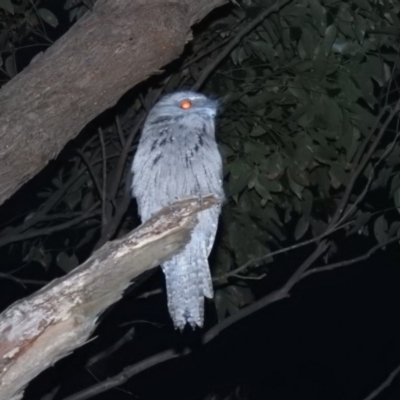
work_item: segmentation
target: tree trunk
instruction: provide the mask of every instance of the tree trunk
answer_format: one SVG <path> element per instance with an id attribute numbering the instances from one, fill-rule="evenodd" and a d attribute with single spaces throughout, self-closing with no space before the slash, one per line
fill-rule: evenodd
<path id="1" fill-rule="evenodd" d="M 93 11 L 84 16 L 62 37 L 42 55 L 0 90 L 0 205 L 59 153 L 68 141 L 75 137 L 85 125 L 104 110 L 114 105 L 126 91 L 180 55 L 185 45 L 191 38 L 190 26 L 204 17 L 207 13 L 228 0 L 97 0 Z"/>

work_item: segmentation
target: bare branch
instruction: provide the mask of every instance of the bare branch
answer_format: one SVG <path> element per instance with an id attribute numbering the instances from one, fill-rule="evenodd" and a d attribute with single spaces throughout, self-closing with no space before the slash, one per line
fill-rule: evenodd
<path id="1" fill-rule="evenodd" d="M 333 228 L 314 238 L 298 243 L 294 245 L 283 248 L 269 253 L 263 256 L 253 259 L 249 261 L 243 265 L 227 273 L 213 278 L 213 282 L 221 282 L 226 281 L 227 278 L 236 276 L 240 272 L 242 272 L 248 268 L 254 265 L 280 254 L 289 252 L 302 247 L 319 241 L 340 229 L 347 227 L 354 223 L 351 221 L 339 226 Z"/>
<path id="2" fill-rule="evenodd" d="M 96 174 L 93 168 L 92 164 L 87 157 L 83 150 L 79 149 L 76 150 L 78 154 L 82 159 L 87 168 L 92 179 L 99 196 L 100 200 L 102 197 L 102 191 Z"/>
<path id="3" fill-rule="evenodd" d="M 52 234 L 52 233 L 61 231 L 76 225 L 86 220 L 97 217 L 100 213 L 93 211 L 101 204 L 97 201 L 90 209 L 81 215 L 77 217 L 63 223 L 56 225 L 34 230 L 30 230 L 26 232 L 20 233 L 7 235 L 0 239 L 0 247 L 4 246 L 8 244 L 41 236 Z"/>
<path id="4" fill-rule="evenodd" d="M 83 400 L 91 398 L 96 395 L 121 385 L 133 376 L 150 368 L 166 361 L 189 354 L 190 350 L 186 348 L 181 353 L 177 353 L 173 348 L 157 354 L 131 366 L 124 368 L 122 372 L 106 380 L 65 398 L 62 400 Z"/>
<path id="5" fill-rule="evenodd" d="M 400 364 L 398 367 L 393 370 L 385 381 L 377 388 L 364 399 L 365 400 L 372 400 L 376 398 L 382 391 L 391 385 L 394 380 L 400 372 Z"/>
<path id="6" fill-rule="evenodd" d="M 106 153 L 103 132 L 100 126 L 98 129 L 102 159 L 102 189 L 101 193 L 102 209 L 102 227 L 101 231 L 103 232 L 106 228 L 107 225 L 110 218 L 110 213 L 107 213 L 107 209 L 109 206 L 107 203 L 107 166 Z"/>
<path id="7" fill-rule="evenodd" d="M 400 111 L 400 101 L 399 101 L 389 115 L 381 127 L 375 139 L 369 149 L 367 153 L 363 156 L 362 160 L 359 164 L 355 163 L 353 172 L 350 179 L 339 205 L 329 224 L 329 228 L 334 227 L 341 217 L 343 212 L 346 207 L 356 181 L 361 173 L 365 168 L 368 162 L 371 158 L 382 138 L 389 124 L 393 119 Z M 378 126 L 381 119 L 387 110 L 386 107 L 377 118 L 376 123 L 371 130 L 371 135 L 364 142 L 362 146 L 361 145 L 362 151 L 359 157 L 360 159 L 362 154 L 364 154 L 365 149 L 370 138 L 374 133 L 377 126 Z"/>
<path id="8" fill-rule="evenodd" d="M 46 281 L 29 279 L 24 279 L 18 278 L 14 276 L 11 274 L 4 273 L 0 273 L 0 279 L 6 279 L 11 280 L 19 284 L 24 287 L 26 287 L 26 284 L 36 285 L 40 285 L 43 286 L 50 282 Z"/>
<path id="9" fill-rule="evenodd" d="M 266 296 L 234 314 L 230 316 L 212 328 L 203 335 L 202 340 L 203 345 L 210 342 L 224 330 L 240 320 L 269 305 L 275 302 L 283 299 L 289 297 L 289 291 L 299 279 L 293 278 L 300 276 L 301 271 L 307 269 L 319 256 L 321 251 L 325 251 L 326 247 L 320 244 L 318 252 L 314 252 L 309 258 L 307 258 L 295 273 L 282 288 Z M 178 352 L 174 349 L 170 349 L 154 355 L 131 366 L 125 368 L 118 374 L 113 377 L 106 380 L 65 398 L 62 400 L 85 400 L 122 384 L 135 375 L 154 366 L 169 360 L 187 355 L 191 353 L 191 349 L 185 348 L 182 352 Z"/>
<path id="10" fill-rule="evenodd" d="M 321 272 L 331 271 L 335 269 L 347 266 L 364 260 L 368 258 L 372 255 L 377 251 L 390 244 L 400 241 L 400 235 L 378 244 L 372 247 L 368 252 L 363 255 L 347 260 L 331 264 L 321 267 L 311 269 L 305 272 L 302 276 L 302 279 L 310 275 Z"/>
<path id="11" fill-rule="evenodd" d="M 158 265 L 164 260 L 179 251 L 190 240 L 190 233 L 197 220 L 195 213 L 216 204 L 217 200 L 213 195 L 207 195 L 200 204 L 197 198 L 187 199 L 174 203 L 173 208 L 168 207 L 160 211 L 150 220 L 122 239 L 108 243 L 98 250 L 83 264 L 64 277 L 55 280 L 34 294 L 13 304 L 0 315 L 0 399 L 7 400 L 20 393 L 23 387 L 40 372 L 78 347 L 84 344 L 96 326 L 98 316 L 108 307 L 120 299 L 124 291 L 129 285 L 131 280 L 143 272 Z"/>
<path id="12" fill-rule="evenodd" d="M 119 349 L 126 343 L 132 340 L 133 337 L 135 333 L 135 329 L 136 328 L 132 327 L 115 343 L 111 346 L 99 353 L 91 357 L 90 358 L 86 363 L 85 367 L 88 368 L 97 363 L 103 359 L 108 357 Z"/>
<path id="13" fill-rule="evenodd" d="M 249 33 L 266 18 L 270 14 L 278 11 L 288 3 L 292 0 L 278 0 L 270 7 L 261 12 L 261 13 L 248 24 L 243 27 L 218 55 L 215 60 L 204 69 L 200 77 L 197 81 L 192 87 L 193 90 L 198 90 L 204 83 L 210 75 L 215 69 L 232 51 L 239 44 L 243 37 Z"/>

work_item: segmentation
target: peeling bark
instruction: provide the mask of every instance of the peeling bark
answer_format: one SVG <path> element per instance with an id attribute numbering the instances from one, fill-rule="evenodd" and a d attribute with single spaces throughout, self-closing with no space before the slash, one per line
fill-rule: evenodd
<path id="1" fill-rule="evenodd" d="M 85 343 L 95 328 L 98 316 L 106 309 L 121 298 L 125 289 L 129 286 L 131 280 L 147 270 L 156 266 L 179 251 L 189 241 L 191 230 L 197 221 L 196 213 L 216 204 L 216 198 L 210 195 L 203 198 L 203 203 L 199 203 L 197 198 L 178 201 L 172 207 L 162 210 L 150 220 L 123 238 L 106 244 L 92 255 L 86 262 L 61 279 L 57 279 L 32 295 L 13 304 L 0 315 L 0 399 L 7 400 L 19 395 L 25 385 L 42 371 Z"/>

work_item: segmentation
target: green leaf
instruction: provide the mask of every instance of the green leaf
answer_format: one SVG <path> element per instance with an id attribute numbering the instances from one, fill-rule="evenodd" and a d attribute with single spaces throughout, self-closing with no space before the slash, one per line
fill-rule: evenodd
<path id="1" fill-rule="evenodd" d="M 274 61 L 275 55 L 275 51 L 271 43 L 268 43 L 262 40 L 252 40 L 254 41 L 250 41 L 250 43 L 253 49 L 254 54 L 264 62 L 269 61 L 271 62 Z"/>
<path id="2" fill-rule="evenodd" d="M 354 113 L 350 118 L 354 120 L 354 125 L 361 129 L 362 133 L 364 131 L 362 129 L 366 129 L 368 134 L 369 132 L 369 128 L 370 128 L 375 124 L 376 120 L 376 116 L 369 111 L 369 110 L 364 107 L 363 107 L 356 103 L 349 105 L 350 110 Z"/>
<path id="3" fill-rule="evenodd" d="M 52 259 L 52 255 L 44 250 L 44 249 L 41 245 L 40 247 L 30 246 L 28 253 L 27 253 L 23 259 L 23 261 L 28 262 L 32 262 L 34 261 L 40 263 L 45 269 L 49 269 L 48 268 L 51 263 Z"/>
<path id="4" fill-rule="evenodd" d="M 398 235 L 399 233 L 400 225 L 400 221 L 394 221 L 390 226 L 388 233 L 388 237 L 389 239 L 393 237 Z"/>
<path id="5" fill-rule="evenodd" d="M 336 139 L 338 129 L 341 130 L 342 128 L 343 114 L 341 108 L 335 100 L 329 98 L 325 98 L 322 104 L 323 104 L 325 113 L 325 117 L 327 121 L 327 127 L 329 131 L 333 132 L 334 139 Z"/>
<path id="6" fill-rule="evenodd" d="M 252 141 L 246 141 L 244 145 L 244 152 L 252 157 L 254 162 L 255 161 L 260 162 L 265 159 L 265 155 L 268 155 L 270 152 L 270 148 L 262 143 L 259 142 L 255 140 L 250 140 Z"/>
<path id="7" fill-rule="evenodd" d="M 369 75 L 363 74 L 358 74 L 355 78 L 361 91 L 363 96 L 362 96 L 365 101 L 367 102 L 371 109 L 373 109 L 375 104 L 377 103 L 377 100 L 374 94 L 374 87 L 371 79 Z"/>
<path id="8" fill-rule="evenodd" d="M 249 57 L 246 52 L 244 48 L 245 47 L 240 47 L 238 53 L 238 62 L 241 66 L 243 62 L 244 61 L 249 58 Z"/>
<path id="9" fill-rule="evenodd" d="M 69 273 L 71 271 L 79 265 L 79 262 L 74 253 L 70 256 L 65 252 L 60 252 L 57 256 L 56 260 L 57 264 L 65 273 Z"/>
<path id="10" fill-rule="evenodd" d="M 370 212 L 363 212 L 359 211 L 358 210 L 356 219 L 352 228 L 347 232 L 347 236 L 349 236 L 355 233 L 361 233 L 361 232 L 364 227 L 368 222 L 370 219 L 372 215 Z"/>
<path id="11" fill-rule="evenodd" d="M 332 24 L 326 28 L 325 35 L 325 36 L 322 43 L 321 49 L 326 58 L 329 55 L 337 35 L 337 29 L 336 25 Z"/>
<path id="12" fill-rule="evenodd" d="M 283 189 L 282 185 L 280 184 L 278 180 L 270 180 L 265 176 L 263 174 L 259 174 L 256 181 L 255 186 L 256 191 L 260 194 L 261 197 L 268 200 L 271 199 L 270 192 L 281 192 Z"/>
<path id="13" fill-rule="evenodd" d="M 49 10 L 44 8 L 40 8 L 38 11 L 41 18 L 47 23 L 54 28 L 58 26 L 58 20 L 56 16 Z"/>
<path id="14" fill-rule="evenodd" d="M 299 184 L 292 178 L 290 169 L 287 170 L 287 175 L 290 189 L 292 190 L 299 199 L 302 199 L 302 192 L 304 189 L 304 187 Z"/>
<path id="15" fill-rule="evenodd" d="M 309 176 L 307 171 L 302 171 L 297 168 L 290 167 L 290 175 L 293 180 L 298 184 L 302 186 L 306 186 L 306 187 L 310 185 Z"/>
<path id="16" fill-rule="evenodd" d="M 384 215 L 380 215 L 375 221 L 374 226 L 374 230 L 375 238 L 377 239 L 378 243 L 382 244 L 388 240 L 388 225 Z"/>
<path id="17" fill-rule="evenodd" d="M 342 2 L 341 1 L 339 8 L 339 10 L 337 14 L 338 20 L 344 21 L 347 22 L 353 22 L 354 19 L 352 14 L 351 12 L 350 5 L 346 3 Z"/>
<path id="18" fill-rule="evenodd" d="M 330 164 L 332 160 L 336 160 L 338 156 L 338 152 L 333 148 L 328 146 L 317 145 L 315 146 L 314 147 L 314 157 L 324 163 Z"/>
<path id="19" fill-rule="evenodd" d="M 367 24 L 365 20 L 361 15 L 357 14 L 356 14 L 355 18 L 355 22 L 354 25 L 357 38 L 361 45 L 364 41 L 364 38 L 367 27 Z"/>
<path id="20" fill-rule="evenodd" d="M 337 24 L 340 31 L 348 40 L 352 40 L 352 41 L 357 39 L 356 34 L 353 27 L 353 23 L 348 21 L 340 20 L 342 19 L 337 19 Z"/>
<path id="21" fill-rule="evenodd" d="M 321 5 L 319 1 L 315 0 L 308 0 L 308 2 L 310 7 L 310 11 L 312 18 L 312 20 L 315 25 L 321 34 L 324 32 L 326 25 L 326 18 L 327 10 Z"/>
<path id="22" fill-rule="evenodd" d="M 278 226 L 283 226 L 282 221 L 281 223 L 280 218 L 276 209 L 274 206 L 267 206 L 262 209 L 261 214 L 262 218 L 266 219 L 267 220 L 271 220 L 275 222 Z"/>
<path id="23" fill-rule="evenodd" d="M 259 231 L 258 227 L 254 224 L 247 214 L 242 214 L 240 223 L 235 221 L 229 225 L 229 241 L 231 249 L 235 252 L 236 260 L 239 265 L 242 265 L 251 259 L 257 258 L 261 255 L 266 254 L 267 250 L 255 237 Z"/>
<path id="24" fill-rule="evenodd" d="M 237 159 L 232 163 L 228 166 L 230 173 L 228 184 L 229 195 L 232 196 L 241 192 L 248 184 L 249 178 L 252 171 L 249 166 L 245 162 L 245 161 L 241 159 Z"/>
<path id="25" fill-rule="evenodd" d="M 312 233 L 313 237 L 317 237 L 323 234 L 327 229 L 327 223 L 323 221 L 312 218 L 310 221 L 312 229 Z"/>
<path id="26" fill-rule="evenodd" d="M 385 188 L 387 187 L 390 176 L 391 178 L 393 168 L 388 168 L 384 167 L 379 171 L 378 175 L 373 181 L 371 185 L 371 189 L 369 190 L 374 190 L 380 187 Z"/>
<path id="27" fill-rule="evenodd" d="M 236 155 L 236 152 L 229 146 L 223 143 L 219 142 L 218 145 L 219 152 L 220 152 L 223 158 L 224 159 Z"/>
<path id="28" fill-rule="evenodd" d="M 306 53 L 309 58 L 313 58 L 315 50 L 316 42 L 317 37 L 316 39 L 315 31 L 312 31 L 310 26 L 306 26 L 302 27 L 302 35 L 300 41 Z"/>
<path id="29" fill-rule="evenodd" d="M 225 288 L 225 291 L 228 292 L 230 300 L 236 306 L 235 313 L 238 309 L 243 307 L 254 301 L 254 296 L 250 288 L 242 284 L 243 285 L 231 285 Z M 228 311 L 232 314 L 231 310 Z"/>
<path id="30" fill-rule="evenodd" d="M 350 178 L 349 174 L 345 172 L 344 168 L 340 165 L 334 162 L 331 166 L 330 170 L 330 174 L 332 178 L 336 180 L 341 184 L 345 186 L 349 183 Z"/>
<path id="31" fill-rule="evenodd" d="M 330 178 L 328 174 L 328 169 L 325 167 L 318 167 L 313 170 L 311 176 L 313 181 L 318 187 L 321 197 L 325 198 L 329 196 L 330 190 Z"/>
<path id="32" fill-rule="evenodd" d="M 308 145 L 304 144 L 303 145 L 296 148 L 294 156 L 294 162 L 298 168 L 302 171 L 310 165 L 313 160 L 313 153 L 310 149 Z"/>
<path id="33" fill-rule="evenodd" d="M 67 10 L 71 9 L 72 8 L 81 3 L 82 0 L 67 0 L 64 5 L 64 9 Z"/>
<path id="34" fill-rule="evenodd" d="M 354 3 L 360 8 L 364 10 L 365 10 L 369 11 L 371 8 L 371 6 L 368 0 L 353 0 Z"/>
<path id="35" fill-rule="evenodd" d="M 267 131 L 266 129 L 259 125 L 258 125 L 253 128 L 254 129 L 250 132 L 250 136 L 254 137 L 258 137 L 264 135 Z"/>
<path id="36" fill-rule="evenodd" d="M 387 165 L 391 167 L 393 167 L 399 164 L 400 164 L 400 146 L 398 145 L 396 145 L 394 149 L 392 151 L 387 158 Z"/>
<path id="37" fill-rule="evenodd" d="M 280 153 L 275 153 L 268 157 L 268 158 L 265 163 L 263 163 L 260 167 L 261 170 L 266 173 L 268 179 L 271 180 L 278 178 L 283 172 L 284 170 L 284 161 Z"/>
<path id="38" fill-rule="evenodd" d="M 266 230 L 272 235 L 281 241 L 285 241 L 286 240 L 286 236 L 276 224 L 274 221 L 270 220 L 266 220 L 265 222 L 266 226 Z"/>
<path id="39" fill-rule="evenodd" d="M 303 214 L 306 219 L 309 219 L 311 214 L 314 197 L 311 191 L 307 189 L 306 188 L 303 192 Z"/>
<path id="40" fill-rule="evenodd" d="M 255 181 L 255 185 L 254 187 L 256 191 L 260 196 L 263 199 L 267 201 L 272 199 L 270 192 L 260 183 L 258 179 Z"/>
<path id="41" fill-rule="evenodd" d="M 396 173 L 393 177 L 391 183 L 390 190 L 390 194 L 393 195 L 396 191 L 396 190 L 400 188 L 400 173 Z"/>
<path id="42" fill-rule="evenodd" d="M 214 301 L 217 313 L 218 321 L 222 322 L 226 317 L 232 313 L 235 313 L 238 309 L 238 307 L 235 308 L 224 289 L 221 289 L 217 290 L 214 297 Z"/>
<path id="43" fill-rule="evenodd" d="M 295 240 L 299 240 L 300 239 L 304 236 L 308 229 L 310 224 L 310 220 L 303 215 L 303 216 L 300 217 L 296 225 L 294 233 Z"/>
<path id="44" fill-rule="evenodd" d="M 330 66 L 328 61 L 323 57 L 319 55 L 318 56 L 314 62 L 314 68 L 316 77 L 318 80 L 322 80 L 326 75 L 327 71 L 329 67 Z"/>
<path id="45" fill-rule="evenodd" d="M 383 86 L 385 82 L 384 69 L 384 64 L 380 58 L 373 56 L 367 56 L 366 72 L 381 86 Z"/>
<path id="46" fill-rule="evenodd" d="M 12 54 L 6 58 L 5 63 L 5 67 L 6 71 L 10 78 L 14 77 L 17 73 L 16 66 L 15 57 L 15 53 Z"/>
<path id="47" fill-rule="evenodd" d="M 98 229 L 96 226 L 95 228 L 89 229 L 86 231 L 84 235 L 77 244 L 76 246 L 76 250 L 77 249 L 89 243 L 93 240 L 94 235 L 98 233 Z"/>
<path id="48" fill-rule="evenodd" d="M 67 194 L 64 198 L 65 203 L 66 203 L 70 210 L 72 210 L 81 202 L 82 196 L 82 191 L 80 190 L 74 190 L 74 191 L 67 193 Z"/>
<path id="49" fill-rule="evenodd" d="M 0 0 L 0 8 L 12 14 L 14 14 L 14 8 L 12 3 L 11 0 Z"/>
<path id="50" fill-rule="evenodd" d="M 338 36 L 335 41 L 332 47 L 332 51 L 336 53 L 339 53 L 343 55 L 350 54 L 356 54 L 361 51 L 360 46 L 357 42 L 352 40 L 348 38 L 340 37 Z"/>
<path id="51" fill-rule="evenodd" d="M 272 109 L 272 111 L 265 116 L 266 119 L 279 120 L 282 118 L 282 108 L 280 107 L 276 107 Z"/>

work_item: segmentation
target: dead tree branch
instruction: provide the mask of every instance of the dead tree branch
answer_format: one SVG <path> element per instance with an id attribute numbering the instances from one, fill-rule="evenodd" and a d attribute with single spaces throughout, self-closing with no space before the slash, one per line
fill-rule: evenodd
<path id="1" fill-rule="evenodd" d="M 7 400 L 19 395 L 27 383 L 50 365 L 85 343 L 95 328 L 99 314 L 121 298 L 124 290 L 129 286 L 131 280 L 146 270 L 152 268 L 181 249 L 190 238 L 190 232 L 196 221 L 196 212 L 216 204 L 215 198 L 211 195 L 203 198 L 201 205 L 197 199 L 182 200 L 156 214 L 152 219 L 138 228 L 122 239 L 108 243 L 98 250 L 83 264 L 61 279 L 55 280 L 34 294 L 13 304 L 0 315 L 0 399 Z"/>

